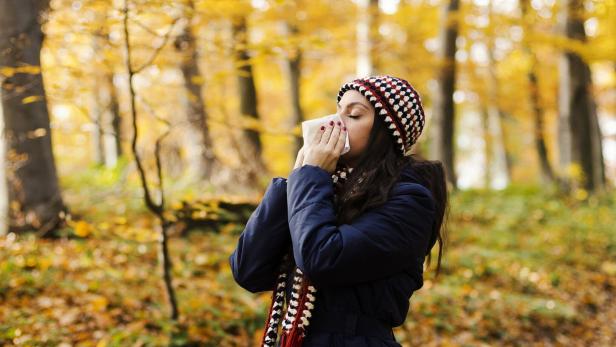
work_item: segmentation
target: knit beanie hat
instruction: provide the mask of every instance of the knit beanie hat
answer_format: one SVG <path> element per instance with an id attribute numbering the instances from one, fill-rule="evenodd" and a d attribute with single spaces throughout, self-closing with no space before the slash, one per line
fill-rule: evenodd
<path id="1" fill-rule="evenodd" d="M 410 84 L 409 82 L 403 79 L 387 75 L 380 75 L 363 78 L 358 78 L 343 84 L 340 88 L 338 93 L 337 100 L 339 102 L 346 91 L 353 89 L 361 93 L 373 106 L 375 110 L 375 117 L 379 117 L 386 122 L 389 133 L 393 136 L 400 154 L 404 156 L 411 155 L 410 150 L 412 146 L 417 140 L 423 129 L 425 121 L 425 116 L 420 96 Z"/>

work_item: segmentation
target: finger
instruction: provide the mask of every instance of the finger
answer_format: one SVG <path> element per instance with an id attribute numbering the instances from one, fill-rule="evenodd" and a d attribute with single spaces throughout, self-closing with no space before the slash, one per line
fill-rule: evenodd
<path id="1" fill-rule="evenodd" d="M 323 133 L 323 135 L 321 138 L 320 143 L 326 145 L 329 141 L 331 135 L 334 128 L 334 122 L 332 121 L 330 121 L 325 130 Z"/>
<path id="2" fill-rule="evenodd" d="M 334 127 L 332 131 L 332 133 L 329 140 L 328 139 L 327 148 L 331 150 L 333 150 L 334 149 L 340 135 L 341 131 L 340 122 L 337 122 Z"/>
<path id="3" fill-rule="evenodd" d="M 312 145 L 315 145 L 319 143 L 320 142 L 325 130 L 326 130 L 325 125 L 324 123 L 315 133 L 312 140 Z"/>
<path id="4" fill-rule="evenodd" d="M 348 136 L 347 131 L 345 127 L 343 127 L 335 147 L 335 153 L 339 155 L 341 154 L 344 148 L 346 141 L 346 136 Z"/>
<path id="5" fill-rule="evenodd" d="M 299 163 L 303 161 L 303 153 L 304 147 L 301 147 L 299 151 L 298 152 L 295 163 L 294 167 L 297 167 Z"/>

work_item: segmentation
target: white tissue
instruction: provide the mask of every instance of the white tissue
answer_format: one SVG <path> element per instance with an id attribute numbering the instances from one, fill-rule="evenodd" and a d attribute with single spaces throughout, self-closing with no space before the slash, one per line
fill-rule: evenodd
<path id="1" fill-rule="evenodd" d="M 302 133 L 305 147 L 310 143 L 314 137 L 315 131 L 319 130 L 321 125 L 325 124 L 326 126 L 330 124 L 328 123 L 333 120 L 335 122 L 340 121 L 344 124 L 338 114 L 331 114 L 326 116 L 302 122 Z M 347 153 L 350 149 L 350 145 L 349 141 L 348 132 L 344 132 L 346 138 L 344 147 L 340 155 Z"/>

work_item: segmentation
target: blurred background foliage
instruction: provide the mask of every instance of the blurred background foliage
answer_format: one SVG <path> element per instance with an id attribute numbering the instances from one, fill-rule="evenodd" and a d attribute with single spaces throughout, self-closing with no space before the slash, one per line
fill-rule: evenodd
<path id="1" fill-rule="evenodd" d="M 360 75 L 389 74 L 407 79 L 422 96 L 428 120 L 414 151 L 429 159 L 441 160 L 447 168 L 451 195 L 447 245 L 441 277 L 433 278 L 434 263 L 426 270 L 426 284 L 412 296 L 408 320 L 394 331 L 402 346 L 610 346 L 615 341 L 616 231 L 616 89 L 616 1 L 489 0 L 294 0 L 7 0 L 0 3 L 0 70 L 3 168 L 0 206 L 4 216 L 0 233 L 0 344 L 31 346 L 251 346 L 259 343 L 271 293 L 251 294 L 234 283 L 227 260 L 246 221 L 272 177 L 288 175 L 301 142 L 300 122 L 335 112 L 335 100 L 340 84 Z M 166 270 L 171 275 L 178 316 L 170 315 L 169 286 L 161 279 Z"/>

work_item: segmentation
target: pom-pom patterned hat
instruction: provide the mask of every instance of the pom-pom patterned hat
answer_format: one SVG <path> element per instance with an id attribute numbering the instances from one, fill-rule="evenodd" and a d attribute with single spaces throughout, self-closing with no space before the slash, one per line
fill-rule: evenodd
<path id="1" fill-rule="evenodd" d="M 380 118 L 386 123 L 388 131 L 397 145 L 398 153 L 404 156 L 411 155 L 410 150 L 421 134 L 425 123 L 425 116 L 420 96 L 407 80 L 387 75 L 380 75 L 363 78 L 358 78 L 344 84 L 340 87 L 337 98 L 338 103 L 346 91 L 353 89 L 361 93 L 373 106 L 375 110 L 375 117 Z"/>

